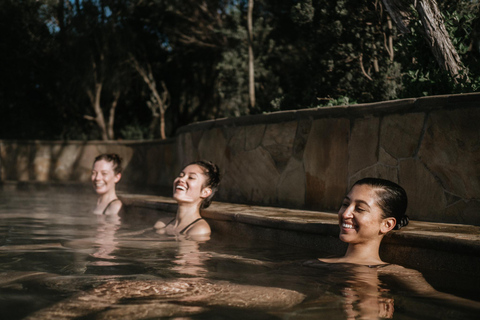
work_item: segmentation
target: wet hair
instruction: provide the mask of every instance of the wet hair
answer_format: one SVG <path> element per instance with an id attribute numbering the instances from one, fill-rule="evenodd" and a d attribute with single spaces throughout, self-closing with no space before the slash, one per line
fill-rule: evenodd
<path id="1" fill-rule="evenodd" d="M 122 172 L 122 159 L 118 154 L 112 153 L 110 154 L 104 154 L 98 155 L 95 159 L 93 163 L 95 164 L 97 162 L 101 160 L 103 160 L 107 162 L 112 162 L 112 167 L 114 171 L 115 174 L 118 174 Z"/>
<path id="2" fill-rule="evenodd" d="M 204 209 L 209 207 L 212 201 L 213 196 L 218 189 L 219 184 L 221 179 L 219 167 L 211 161 L 203 160 L 200 160 L 189 163 L 186 167 L 190 165 L 197 165 L 204 169 L 204 173 L 207 177 L 207 179 L 203 186 L 204 188 L 208 187 L 213 191 L 208 197 L 203 200 L 201 204 L 200 209 Z"/>
<path id="3" fill-rule="evenodd" d="M 409 219 L 405 213 L 407 208 L 408 201 L 406 192 L 401 186 L 391 181 L 378 178 L 365 178 L 356 182 L 352 187 L 352 188 L 357 185 L 368 185 L 375 189 L 376 195 L 378 196 L 377 205 L 382 209 L 383 213 L 382 218 L 394 217 L 396 220 L 396 226 L 392 229 L 397 230 L 407 225 L 408 225 Z"/>

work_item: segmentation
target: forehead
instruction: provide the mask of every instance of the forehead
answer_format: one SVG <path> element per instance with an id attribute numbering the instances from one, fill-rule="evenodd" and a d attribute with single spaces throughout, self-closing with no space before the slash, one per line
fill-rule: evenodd
<path id="1" fill-rule="evenodd" d="M 113 170 L 113 162 L 109 162 L 104 160 L 99 160 L 94 163 L 93 170 L 97 171 L 112 170 Z"/>
<path id="2" fill-rule="evenodd" d="M 182 172 L 189 174 L 204 174 L 204 169 L 198 165 L 194 164 L 190 165 L 189 165 L 182 170 Z"/>
<path id="3" fill-rule="evenodd" d="M 368 185 L 355 185 L 348 194 L 347 197 L 352 201 L 361 201 L 365 202 L 371 206 L 376 205 L 378 198 L 376 191 L 376 189 Z"/>

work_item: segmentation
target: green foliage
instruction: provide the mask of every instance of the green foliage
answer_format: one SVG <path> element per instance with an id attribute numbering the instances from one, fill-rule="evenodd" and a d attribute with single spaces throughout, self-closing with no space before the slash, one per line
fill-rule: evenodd
<path id="1" fill-rule="evenodd" d="M 175 0 L 138 1 L 130 0 L 79 1 L 33 0 L 2 0 L 0 4 L 0 131 L 0 138 L 45 139 L 98 139 L 101 133 L 95 123 L 84 118 L 95 114 L 87 90 L 95 88 L 95 81 L 101 84 L 100 104 L 105 118 L 109 118 L 109 109 L 117 91 L 121 92 L 114 119 L 116 137 L 124 139 L 150 139 L 159 137 L 158 120 L 148 107 L 147 102 L 152 100 L 152 92 L 141 76 L 132 66 L 132 56 L 146 70 L 150 70 L 156 86 L 168 94 L 166 117 L 167 135 L 173 135 L 178 127 L 196 121 L 221 117 L 232 117 L 283 110 L 370 102 L 410 97 L 479 91 L 480 85 L 480 18 L 478 1 L 457 0 L 439 2 L 447 30 L 464 66 L 458 78 L 454 79 L 439 67 L 423 37 L 423 27 L 417 16 L 409 26 L 411 33 L 403 34 L 388 27 L 388 17 L 381 1 L 369 2 L 350 0 L 254 0 L 253 28 L 256 104 L 254 108 L 249 108 L 248 85 L 247 1 Z"/>

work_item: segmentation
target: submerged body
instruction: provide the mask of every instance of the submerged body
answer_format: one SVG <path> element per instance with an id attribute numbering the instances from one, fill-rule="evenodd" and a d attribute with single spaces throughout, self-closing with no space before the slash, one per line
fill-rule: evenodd
<path id="1" fill-rule="evenodd" d="M 382 289 L 380 285 L 379 277 L 385 277 L 395 282 L 400 286 L 424 297 L 439 299 L 451 305 L 472 308 L 480 311 L 480 303 L 435 290 L 424 278 L 419 271 L 384 262 L 380 257 L 379 252 L 381 241 L 385 235 L 395 229 L 400 229 L 408 224 L 408 218 L 405 213 L 407 206 L 407 196 L 405 190 L 397 184 L 387 180 L 372 178 L 367 178 L 356 182 L 344 199 L 338 213 L 339 233 L 339 239 L 348 244 L 346 254 L 340 257 L 320 258 L 313 261 L 308 261 L 303 265 L 318 268 L 341 267 L 352 271 L 360 280 L 361 286 L 355 292 L 345 293 L 347 303 L 353 294 L 357 299 L 344 309 L 352 311 L 349 315 L 355 318 L 359 315 L 363 318 L 374 318 L 378 317 L 391 318 L 393 314 L 393 302 L 379 298 Z"/>

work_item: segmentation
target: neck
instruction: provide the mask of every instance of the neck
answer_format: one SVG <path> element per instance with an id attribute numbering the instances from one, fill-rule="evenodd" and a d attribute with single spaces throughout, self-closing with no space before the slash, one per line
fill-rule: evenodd
<path id="1" fill-rule="evenodd" d="M 116 193 L 113 189 L 112 191 L 101 195 L 100 194 L 97 200 L 97 206 L 99 205 L 108 203 L 113 200 L 117 198 Z"/>
<path id="2" fill-rule="evenodd" d="M 182 221 L 186 221 L 189 222 L 199 218 L 201 218 L 200 211 L 200 203 L 180 203 L 179 202 L 176 217 L 177 222 L 178 220 L 178 225 L 180 225 Z"/>
<path id="3" fill-rule="evenodd" d="M 349 244 L 347 251 L 345 255 L 342 259 L 346 262 L 351 263 L 366 265 L 371 265 L 382 264 L 384 263 L 381 259 L 379 255 L 379 247 L 381 239 L 378 241 L 366 243 L 356 244 Z"/>

